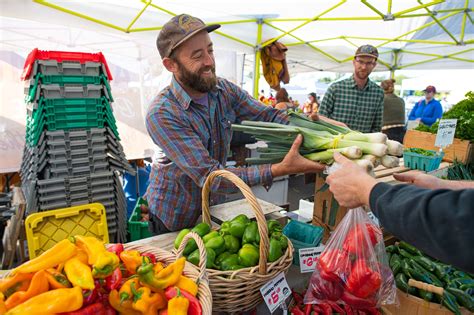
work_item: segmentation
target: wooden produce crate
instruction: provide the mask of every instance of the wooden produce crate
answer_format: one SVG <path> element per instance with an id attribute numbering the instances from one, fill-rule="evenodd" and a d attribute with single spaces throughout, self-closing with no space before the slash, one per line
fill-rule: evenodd
<path id="1" fill-rule="evenodd" d="M 348 211 L 348 209 L 339 205 L 333 195 L 325 185 L 325 180 L 321 173 L 316 174 L 316 179 L 314 200 L 313 217 L 312 224 L 323 227 L 324 228 L 323 243 L 327 241 L 331 232 L 336 228 L 339 223 Z"/>
<path id="2" fill-rule="evenodd" d="M 474 151 L 473 144 L 466 140 L 461 140 L 455 138 L 452 144 L 444 150 L 445 154 L 443 160 L 451 162 L 456 158 L 459 162 L 466 163 L 474 160 Z M 419 148 L 427 150 L 433 150 L 437 151 L 440 149 L 434 146 L 436 137 L 436 134 L 431 134 L 431 133 L 413 130 L 408 130 L 404 138 L 404 146 L 408 148 Z"/>

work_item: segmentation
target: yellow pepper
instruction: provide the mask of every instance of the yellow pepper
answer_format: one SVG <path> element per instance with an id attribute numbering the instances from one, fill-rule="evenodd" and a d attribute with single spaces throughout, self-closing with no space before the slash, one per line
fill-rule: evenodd
<path id="1" fill-rule="evenodd" d="M 133 293 L 131 287 L 133 286 L 136 288 L 138 288 L 140 284 L 139 281 L 138 277 L 133 277 L 124 282 L 123 284 L 120 288 L 119 293 L 121 303 L 122 302 L 126 300 L 131 300 L 133 297 Z"/>
<path id="2" fill-rule="evenodd" d="M 162 263 L 160 262 L 156 262 L 153 268 L 154 273 L 157 274 L 162 270 L 164 269 L 164 267 Z"/>
<path id="3" fill-rule="evenodd" d="M 196 296 L 198 292 L 198 285 L 191 279 L 185 276 L 181 275 L 179 278 L 178 282 L 174 285 L 177 287 L 188 292 L 194 296 Z"/>
<path id="4" fill-rule="evenodd" d="M 0 292 L 5 296 L 3 297 L 8 297 L 14 293 L 18 291 L 26 291 L 28 288 L 33 277 L 35 273 L 17 273 L 19 274 L 11 275 L 7 278 L 0 280 Z"/>
<path id="5" fill-rule="evenodd" d="M 76 250 L 76 246 L 68 239 L 64 239 L 56 244 L 51 248 L 46 251 L 39 256 L 27 262 L 12 270 L 12 274 L 21 273 L 26 273 L 37 272 L 37 271 L 54 267 L 66 261 L 70 258 L 75 255 Z"/>
<path id="6" fill-rule="evenodd" d="M 76 254 L 75 257 L 76 257 L 82 262 L 85 264 L 88 264 L 88 257 L 87 253 L 83 250 L 82 249 L 78 249 Z"/>
<path id="7" fill-rule="evenodd" d="M 179 315 L 187 315 L 187 313 L 189 305 L 189 300 L 182 296 L 180 291 L 178 287 L 177 292 L 177 296 L 173 298 L 168 301 L 168 314 Z"/>
<path id="8" fill-rule="evenodd" d="M 109 297 L 108 300 L 110 304 L 115 310 L 119 312 L 119 314 L 130 315 L 142 315 L 141 312 L 134 310 L 132 306 L 133 302 L 133 300 L 131 300 L 121 301 L 118 290 L 113 290 L 109 293 Z"/>
<path id="9" fill-rule="evenodd" d="M 13 294 L 5 301 L 5 305 L 7 309 L 11 309 L 33 297 L 45 292 L 49 290 L 49 285 L 47 281 L 46 271 L 40 269 L 33 277 L 30 285 L 27 291 L 18 291 Z"/>
<path id="10" fill-rule="evenodd" d="M 135 250 L 130 250 L 128 251 L 126 250 L 120 253 L 120 258 L 122 261 L 127 271 L 131 274 L 136 274 L 137 270 L 137 268 L 141 266 L 145 258 L 141 256 L 139 251 Z"/>
<path id="11" fill-rule="evenodd" d="M 59 272 L 52 268 L 46 270 L 46 276 L 51 289 L 69 288 L 72 286 L 68 279 L 67 278 L 63 273 Z"/>
<path id="12" fill-rule="evenodd" d="M 86 252 L 88 259 L 88 264 L 92 266 L 92 273 L 93 277 L 98 278 L 104 278 L 110 275 L 119 264 L 120 261 L 117 255 L 106 250 L 103 242 L 94 237 L 90 237 L 78 235 L 73 237 L 73 239 L 78 247 Z"/>
<path id="13" fill-rule="evenodd" d="M 139 267 L 137 272 L 139 276 L 140 282 L 154 289 L 162 290 L 177 283 L 183 271 L 186 259 L 185 257 L 181 257 L 173 263 L 167 266 L 167 267 L 155 274 L 153 270 L 153 264 L 146 264 Z"/>
<path id="14" fill-rule="evenodd" d="M 79 309 L 82 307 L 83 301 L 82 289 L 79 287 L 73 287 L 75 288 L 60 289 L 48 291 L 31 298 L 25 302 L 15 307 L 7 312 L 6 315 L 20 315 L 31 314 L 40 315 L 53 314 L 65 312 L 71 312 Z"/>
<path id="15" fill-rule="evenodd" d="M 92 290 L 95 288 L 94 280 L 92 276 L 91 268 L 87 264 L 82 262 L 78 256 L 75 256 L 67 261 L 65 264 L 64 270 L 68 279 L 74 286 L 78 286 L 83 289 Z"/>
<path id="16" fill-rule="evenodd" d="M 139 311 L 144 315 L 156 315 L 159 310 L 165 307 L 167 303 L 165 298 L 162 294 L 158 293 L 152 293 L 150 289 L 146 287 L 142 287 L 135 291 L 133 284 L 132 289 L 134 296 L 133 304 L 132 305 L 133 309 Z"/>
<path id="17" fill-rule="evenodd" d="M 4 315 L 5 314 L 7 310 L 5 304 L 4 298 L 5 298 L 3 294 L 3 293 L 0 292 L 0 315 Z"/>

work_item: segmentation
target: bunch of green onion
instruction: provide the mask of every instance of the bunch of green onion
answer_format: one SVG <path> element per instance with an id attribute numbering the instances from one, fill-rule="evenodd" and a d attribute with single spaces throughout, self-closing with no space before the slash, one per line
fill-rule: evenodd
<path id="1" fill-rule="evenodd" d="M 250 164 L 280 163 L 288 152 L 298 134 L 302 134 L 304 138 L 299 153 L 308 159 L 329 165 L 333 163 L 333 152 L 338 152 L 345 156 L 366 167 L 369 171 L 381 163 L 386 167 L 395 167 L 399 165 L 398 156 L 403 155 L 403 147 L 399 142 L 388 140 L 386 135 L 382 133 L 362 133 L 343 127 L 332 124 L 322 120 L 312 121 L 305 116 L 294 112 L 289 112 L 290 125 L 267 122 L 249 121 L 242 121 L 241 125 L 233 124 L 231 129 L 253 135 L 258 140 L 264 141 L 269 146 L 265 148 L 258 147 L 259 157 L 245 159 Z"/>

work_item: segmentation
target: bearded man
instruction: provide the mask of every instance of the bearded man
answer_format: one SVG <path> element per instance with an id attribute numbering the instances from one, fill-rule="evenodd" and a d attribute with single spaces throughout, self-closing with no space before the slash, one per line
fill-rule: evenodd
<path id="1" fill-rule="evenodd" d="M 146 196 L 150 209 L 150 218 L 149 229 L 155 235 L 177 230 L 194 225 L 201 213 L 201 190 L 208 175 L 214 170 L 225 169 L 234 173 L 250 186 L 257 185 L 270 186 L 274 177 L 296 173 L 314 173 L 322 170 L 324 166 L 304 158 L 298 152 L 303 137 L 298 136 L 287 155 L 281 163 L 232 168 L 226 166 L 227 156 L 232 135 L 231 123 L 239 123 L 243 120 L 265 121 L 287 124 L 288 120 L 286 113 L 260 103 L 235 84 L 216 76 L 213 44 L 208 33 L 220 27 L 216 24 L 206 26 L 202 20 L 186 14 L 182 14 L 174 17 L 164 25 L 157 38 L 157 45 L 164 67 L 174 74 L 171 83 L 154 98 L 146 117 L 146 124 L 148 132 L 159 149 L 155 157 L 150 175 Z M 236 191 L 235 184 L 218 179 L 213 184 L 211 191 L 221 193 L 212 195 L 211 203 L 223 202 L 223 194 Z"/>
<path id="2" fill-rule="evenodd" d="M 333 83 L 328 89 L 324 97 L 319 110 L 319 115 L 333 119 L 346 124 L 350 128 L 362 132 L 380 132 L 382 127 L 383 119 L 383 106 L 384 94 L 382 89 L 368 78 L 370 74 L 377 64 L 378 52 L 374 46 L 368 45 L 363 45 L 357 49 L 353 60 L 354 72 L 350 78 Z"/>

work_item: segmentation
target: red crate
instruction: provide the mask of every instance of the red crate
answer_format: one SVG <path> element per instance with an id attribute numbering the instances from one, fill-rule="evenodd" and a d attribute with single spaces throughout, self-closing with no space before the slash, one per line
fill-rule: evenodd
<path id="1" fill-rule="evenodd" d="M 113 79 L 109 69 L 108 65 L 104 56 L 101 52 L 97 53 L 68 52 L 62 51 L 48 51 L 38 50 L 38 48 L 34 48 L 30 53 L 26 59 L 21 79 L 25 80 L 29 79 L 32 69 L 35 60 L 49 60 L 53 59 L 59 62 L 68 61 L 78 61 L 81 63 L 85 63 L 86 61 L 97 62 L 102 63 L 105 67 L 107 74 L 108 80 L 110 81 Z"/>

